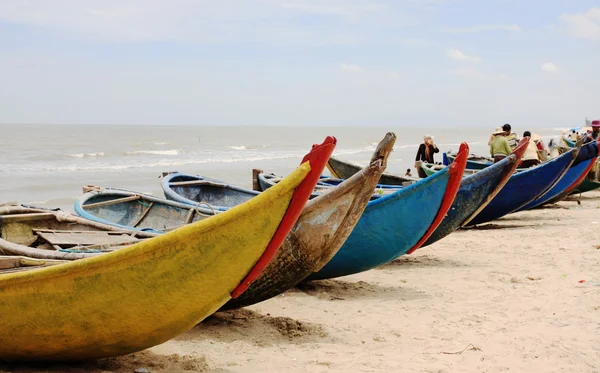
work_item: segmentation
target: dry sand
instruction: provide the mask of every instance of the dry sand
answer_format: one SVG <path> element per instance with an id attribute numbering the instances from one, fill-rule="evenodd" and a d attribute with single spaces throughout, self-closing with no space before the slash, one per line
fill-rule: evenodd
<path id="1" fill-rule="evenodd" d="M 48 372 L 132 372 L 140 367 L 152 372 L 453 372 L 600 372 L 600 285 L 600 259 L 600 192 L 591 192 L 580 197 L 581 205 L 573 201 L 566 201 L 541 210 L 515 214 L 479 228 L 459 231 L 435 244 L 380 268 L 357 275 L 306 284 L 268 301 L 245 309 L 214 315 L 190 331 L 164 344 L 136 354 L 75 365 L 0 365 L 0 371 Z"/>

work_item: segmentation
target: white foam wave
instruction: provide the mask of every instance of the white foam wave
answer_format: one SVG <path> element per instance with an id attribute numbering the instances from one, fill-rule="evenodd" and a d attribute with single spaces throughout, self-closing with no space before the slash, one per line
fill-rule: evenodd
<path id="1" fill-rule="evenodd" d="M 165 142 L 155 142 L 152 144 L 159 145 L 165 145 L 169 143 Z"/>
<path id="2" fill-rule="evenodd" d="M 105 153 L 103 152 L 94 152 L 90 153 L 82 153 L 68 154 L 69 157 L 80 158 L 97 157 L 101 157 L 105 155 Z"/>
<path id="3" fill-rule="evenodd" d="M 237 146 L 233 145 L 231 146 L 227 146 L 227 148 L 234 150 L 247 150 L 247 148 L 243 145 L 241 145 Z"/>
<path id="4" fill-rule="evenodd" d="M 173 149 L 171 150 L 143 150 L 137 151 L 125 152 L 126 155 L 137 155 L 141 154 L 160 155 L 178 155 L 181 153 L 177 150 Z"/>

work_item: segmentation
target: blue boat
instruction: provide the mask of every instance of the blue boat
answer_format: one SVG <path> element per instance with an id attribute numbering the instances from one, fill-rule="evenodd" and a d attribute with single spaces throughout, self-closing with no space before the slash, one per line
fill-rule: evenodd
<path id="1" fill-rule="evenodd" d="M 478 214 L 472 219 L 464 223 L 464 226 L 480 224 L 497 219 L 507 214 L 514 212 L 518 210 L 538 197 L 554 186 L 567 170 L 573 161 L 576 155 L 573 150 L 569 150 L 558 157 L 553 159 L 538 166 L 513 174 L 507 183 L 494 199 Z"/>
<path id="2" fill-rule="evenodd" d="M 321 270 L 309 276 L 307 280 L 327 279 L 362 272 L 389 262 L 404 254 L 411 253 L 422 245 L 440 224 L 453 202 L 460 185 L 466 163 L 466 158 L 469 150 L 467 144 L 463 143 L 458 156 L 453 165 L 431 176 L 409 186 L 399 189 L 393 193 L 369 202 L 358 223 L 340 250 Z"/>
<path id="3" fill-rule="evenodd" d="M 75 212 L 80 216 L 93 221 L 126 229 L 162 234 L 183 225 L 202 220 L 215 214 L 215 210 L 206 206 L 193 206 L 168 200 L 150 195 L 116 188 L 104 188 L 94 187 L 79 198 L 74 205 Z"/>
<path id="4" fill-rule="evenodd" d="M 466 169 L 469 170 L 481 170 L 494 164 L 493 159 L 486 157 L 474 155 L 470 155 L 467 160 Z M 443 153 L 442 162 L 445 165 L 450 165 L 454 160 L 457 154 L 447 153 Z"/>
<path id="5" fill-rule="evenodd" d="M 502 160 L 482 170 L 463 178 L 457 195 L 450 209 L 441 224 L 423 245 L 423 247 L 430 245 L 440 240 L 461 227 L 465 222 L 474 217 L 488 205 L 502 189 L 509 180 L 517 168 L 524 153 L 527 147 L 527 140 L 522 140 L 509 156 Z"/>
<path id="6" fill-rule="evenodd" d="M 598 143 L 594 141 L 583 146 L 579 152 L 576 160 L 561 179 L 549 190 L 541 196 L 537 198 L 520 209 L 519 211 L 527 210 L 535 208 L 551 202 L 556 202 L 559 196 L 566 196 L 573 189 L 583 181 L 593 166 L 598 154 Z"/>

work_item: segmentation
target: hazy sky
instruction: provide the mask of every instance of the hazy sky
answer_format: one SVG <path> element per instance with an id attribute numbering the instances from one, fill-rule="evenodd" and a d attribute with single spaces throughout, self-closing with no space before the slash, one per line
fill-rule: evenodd
<path id="1" fill-rule="evenodd" d="M 556 127 L 582 124 L 584 117 L 600 117 L 600 6 L 597 0 L 160 0 L 0 0 L 0 122 L 117 124 L 296 125 L 495 126 L 507 122 L 520 126 Z"/>

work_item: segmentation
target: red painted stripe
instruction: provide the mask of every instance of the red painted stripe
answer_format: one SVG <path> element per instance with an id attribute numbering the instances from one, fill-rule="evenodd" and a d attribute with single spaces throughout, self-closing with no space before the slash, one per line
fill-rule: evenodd
<path id="1" fill-rule="evenodd" d="M 328 136 L 322 144 L 314 144 L 310 152 L 303 158 L 301 164 L 307 161 L 310 162 L 311 170 L 305 178 L 295 190 L 287 210 L 277 230 L 272 238 L 264 253 L 246 277 L 231 293 L 231 297 L 235 299 L 245 291 L 251 284 L 255 280 L 259 277 L 273 258 L 298 219 L 304 207 L 315 187 L 335 147 L 337 141 L 334 137 Z"/>
<path id="2" fill-rule="evenodd" d="M 587 176 L 593 167 L 596 161 L 597 157 L 590 162 L 590 164 L 575 182 L 572 183 L 569 187 L 565 189 L 564 194 L 567 194 L 577 187 Z M 599 151 L 600 149 L 600 140 L 598 140 Z"/>
<path id="3" fill-rule="evenodd" d="M 452 205 L 459 189 L 466 166 L 469 150 L 468 144 L 463 142 L 460 146 L 458 154 L 450 166 L 448 166 L 450 175 L 443 199 L 437 214 L 434 220 L 428 229 L 422 237 L 407 253 L 410 254 L 420 247 L 433 233 L 441 223 Z"/>

